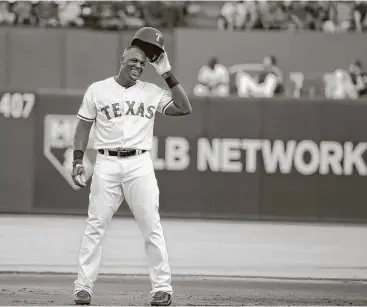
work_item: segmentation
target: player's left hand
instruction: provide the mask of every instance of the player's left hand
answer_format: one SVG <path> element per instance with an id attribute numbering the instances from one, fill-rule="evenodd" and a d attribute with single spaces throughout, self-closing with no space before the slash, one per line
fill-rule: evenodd
<path id="1" fill-rule="evenodd" d="M 171 70 L 171 65 L 170 65 L 166 51 L 165 51 L 160 55 L 160 57 L 154 62 L 149 62 L 153 67 L 158 74 L 162 76 L 164 74 Z M 163 48 L 165 50 L 164 46 Z"/>

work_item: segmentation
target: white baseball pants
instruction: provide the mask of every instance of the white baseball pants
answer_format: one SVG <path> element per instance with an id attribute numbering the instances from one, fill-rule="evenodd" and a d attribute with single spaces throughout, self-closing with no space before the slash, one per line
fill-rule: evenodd
<path id="1" fill-rule="evenodd" d="M 159 207 L 159 190 L 154 171 L 153 163 L 149 151 L 139 155 L 125 158 L 121 158 L 97 154 L 96 162 L 90 190 L 89 200 L 88 217 L 84 234 L 81 244 L 78 261 L 78 276 L 74 284 L 74 293 L 82 289 L 92 294 L 93 285 L 98 276 L 102 255 L 103 239 L 113 217 L 124 198 L 128 204 L 136 220 L 144 238 L 148 270 L 152 288 L 152 294 L 158 291 L 165 291 L 172 294 L 171 275 L 166 245 L 158 211 Z"/>

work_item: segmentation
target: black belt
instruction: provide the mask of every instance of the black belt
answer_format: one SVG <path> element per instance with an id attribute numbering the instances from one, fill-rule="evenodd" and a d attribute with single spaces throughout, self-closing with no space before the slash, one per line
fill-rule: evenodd
<path id="1" fill-rule="evenodd" d="M 147 150 L 126 149 L 120 149 L 115 151 L 107 149 L 98 149 L 98 152 L 101 154 L 112 156 L 123 157 L 127 157 L 141 154 L 146 152 Z"/>

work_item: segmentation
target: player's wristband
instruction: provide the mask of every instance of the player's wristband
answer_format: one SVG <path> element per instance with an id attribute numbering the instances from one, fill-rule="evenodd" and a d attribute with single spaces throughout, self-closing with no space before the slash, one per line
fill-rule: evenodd
<path id="1" fill-rule="evenodd" d="M 179 84 L 179 83 L 175 76 L 173 75 L 171 71 L 168 72 L 163 75 L 163 77 L 165 80 L 167 84 L 170 89 L 174 87 Z"/>
<path id="2" fill-rule="evenodd" d="M 73 158 L 74 162 L 76 160 L 83 160 L 84 154 L 85 153 L 81 150 L 74 150 L 73 154 Z"/>

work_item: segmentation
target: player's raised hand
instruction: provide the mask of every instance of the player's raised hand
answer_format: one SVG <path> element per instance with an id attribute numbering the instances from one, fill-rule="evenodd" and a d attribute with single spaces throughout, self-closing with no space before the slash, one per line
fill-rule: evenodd
<path id="1" fill-rule="evenodd" d="M 171 66 L 166 52 L 164 48 L 163 46 L 163 48 L 164 52 L 162 53 L 158 59 L 154 62 L 149 62 L 153 67 L 158 74 L 162 76 L 162 75 L 171 70 Z"/>
<path id="2" fill-rule="evenodd" d="M 74 160 L 73 163 L 72 178 L 75 185 L 82 187 L 86 187 L 85 173 L 85 169 L 83 164 L 81 160 Z"/>

